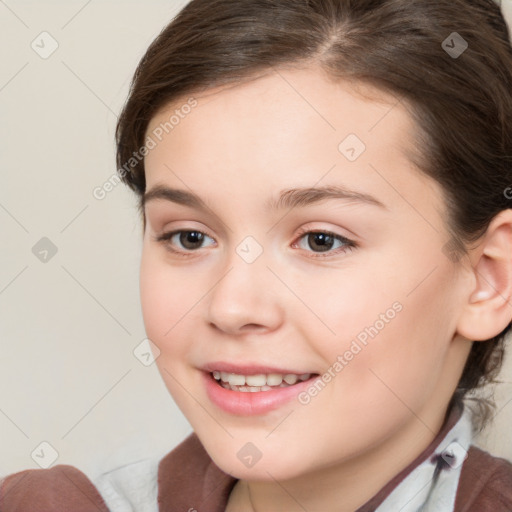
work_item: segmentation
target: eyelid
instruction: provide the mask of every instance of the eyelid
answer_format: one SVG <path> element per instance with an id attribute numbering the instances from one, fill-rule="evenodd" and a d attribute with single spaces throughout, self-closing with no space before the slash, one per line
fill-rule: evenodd
<path id="1" fill-rule="evenodd" d="M 168 241 L 175 235 L 180 233 L 184 233 L 195 232 L 200 233 L 213 240 L 214 240 L 215 244 L 217 243 L 214 237 L 211 236 L 204 230 L 192 228 L 178 228 L 176 229 L 172 229 L 167 231 L 163 231 L 161 234 L 152 236 L 153 240 L 158 242 L 163 241 Z M 198 252 L 196 251 L 186 251 L 189 252 Z"/>
<path id="2" fill-rule="evenodd" d="M 347 241 L 353 241 L 349 237 L 335 231 L 335 228 L 333 229 L 320 226 L 321 227 L 316 227 L 309 225 L 311 224 L 307 224 L 300 228 L 296 237 L 298 238 L 308 233 L 324 233 L 329 234 L 333 236 L 338 237 Z"/>
<path id="3" fill-rule="evenodd" d="M 209 229 L 204 226 L 204 224 L 200 223 L 196 226 L 188 224 L 185 226 L 180 226 L 180 220 L 172 223 L 167 222 L 163 224 L 163 227 L 154 230 L 160 233 L 160 235 L 155 235 L 156 239 L 163 236 L 169 236 L 181 232 L 198 232 L 203 234 L 216 241 L 215 237 L 210 233 Z M 169 224 L 173 224 L 169 227 L 165 227 L 169 225 Z"/>

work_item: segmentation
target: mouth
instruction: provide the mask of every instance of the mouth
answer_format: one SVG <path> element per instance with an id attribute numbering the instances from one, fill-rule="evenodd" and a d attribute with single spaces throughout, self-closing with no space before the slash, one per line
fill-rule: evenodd
<path id="1" fill-rule="evenodd" d="M 220 365 L 222 369 L 215 369 L 220 366 L 211 366 L 203 369 L 202 374 L 206 393 L 210 401 L 225 412 L 239 416 L 247 416 L 262 415 L 280 408 L 294 399 L 298 398 L 300 394 L 310 386 L 314 385 L 314 381 L 319 377 L 318 373 L 287 372 L 281 369 L 258 366 L 236 366 L 237 373 L 227 370 L 235 370 L 234 365 Z"/>
<path id="2" fill-rule="evenodd" d="M 306 381 L 319 375 L 315 373 L 308 373 L 300 374 L 288 373 L 284 374 L 280 373 L 264 373 L 248 375 L 232 373 L 215 370 L 209 374 L 219 385 L 225 389 L 238 392 L 265 392 L 293 386 L 298 383 Z"/>

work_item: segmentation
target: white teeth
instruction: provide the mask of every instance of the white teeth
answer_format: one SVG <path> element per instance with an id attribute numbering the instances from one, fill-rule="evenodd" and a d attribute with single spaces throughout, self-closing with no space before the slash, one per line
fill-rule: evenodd
<path id="1" fill-rule="evenodd" d="M 262 374 L 258 374 L 260 375 L 254 375 L 246 376 L 245 379 L 245 383 L 249 386 L 256 386 L 260 387 L 266 385 L 267 381 L 266 375 Z"/>
<path id="2" fill-rule="evenodd" d="M 224 388 L 247 392 L 267 391 L 273 388 L 284 387 L 295 384 L 299 381 L 304 381 L 309 379 L 312 374 L 308 373 L 298 375 L 296 374 L 284 374 L 286 375 L 272 373 L 272 374 L 243 375 L 225 372 L 213 371 L 212 373 L 215 380 L 221 381 Z"/>
<path id="3" fill-rule="evenodd" d="M 246 380 L 245 376 L 231 373 L 229 374 L 228 375 L 228 381 L 231 386 L 241 386 L 245 385 L 246 381 Z"/>
<path id="4" fill-rule="evenodd" d="M 293 374 L 288 374 L 284 376 L 284 381 L 289 384 L 292 385 L 296 383 L 298 379 L 297 375 Z"/>
<path id="5" fill-rule="evenodd" d="M 267 385 L 272 386 L 278 386 L 282 383 L 283 377 L 282 375 L 278 374 L 270 374 L 268 375 L 267 376 Z"/>

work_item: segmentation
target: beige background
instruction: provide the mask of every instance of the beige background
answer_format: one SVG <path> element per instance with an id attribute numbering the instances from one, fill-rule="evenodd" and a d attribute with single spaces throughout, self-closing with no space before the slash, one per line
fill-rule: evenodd
<path id="1" fill-rule="evenodd" d="M 132 353 L 145 337 L 139 302 L 138 270 L 141 232 L 135 207 L 136 198 L 123 184 L 116 187 L 102 200 L 94 199 L 93 190 L 107 181 L 114 172 L 114 128 L 117 115 L 125 99 L 134 68 L 150 42 L 186 2 L 153 0 L 149 2 L 99 0 L 45 1 L 1 0 L 0 5 L 0 39 L 3 50 L 0 71 L 0 163 L 3 183 L 0 189 L 0 231 L 3 239 L 0 272 L 0 475 L 45 464 L 72 464 L 91 474 L 128 461 L 165 454 L 192 430 L 169 396 L 154 365 L 145 366 Z M 512 460 L 512 444 L 508 433 L 512 420 L 512 365 L 509 361 L 501 375 L 505 382 L 497 393 L 499 412 L 495 424 L 480 440 L 482 446 Z M 45 236 L 58 250 L 45 264 L 31 250 Z M 52 38 L 39 35 L 46 30 L 59 47 L 45 60 L 31 47 L 32 41 L 40 53 L 51 49 Z M 507 9 L 512 20 L 512 2 L 507 0 Z"/>

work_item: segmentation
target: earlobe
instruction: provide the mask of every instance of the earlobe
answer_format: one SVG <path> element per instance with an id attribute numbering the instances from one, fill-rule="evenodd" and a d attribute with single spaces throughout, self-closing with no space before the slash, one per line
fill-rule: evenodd
<path id="1" fill-rule="evenodd" d="M 492 221 L 478 246 L 472 250 L 470 257 L 473 264 L 474 283 L 463 311 L 458 323 L 457 332 L 468 339 L 475 341 L 481 341 L 490 339 L 502 332 L 512 320 L 512 208 L 499 213 Z"/>

